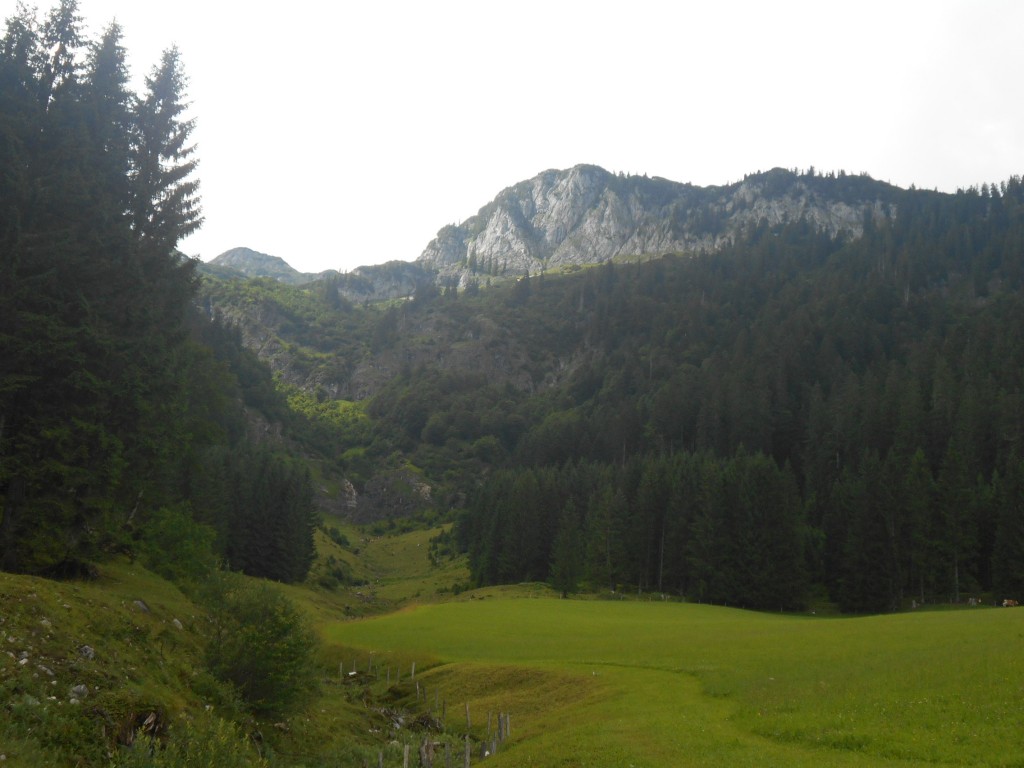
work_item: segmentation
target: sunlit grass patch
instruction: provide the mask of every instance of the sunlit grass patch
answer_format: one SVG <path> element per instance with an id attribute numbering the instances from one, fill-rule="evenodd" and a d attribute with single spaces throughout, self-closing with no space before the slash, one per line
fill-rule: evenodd
<path id="1" fill-rule="evenodd" d="M 906 764 L 1010 765 L 1024 757 L 1013 736 L 1024 699 L 1020 653 L 1024 612 L 984 609 L 923 613 L 853 619 L 822 619 L 753 613 L 699 605 L 530 599 L 479 599 L 412 609 L 366 621 L 326 627 L 326 636 L 337 643 L 412 656 L 418 652 L 452 662 L 447 683 L 458 685 L 458 670 L 476 665 L 464 682 L 467 698 L 486 696 L 478 687 L 488 668 L 506 669 L 509 665 L 557 677 L 570 690 L 589 692 L 564 704 L 551 694 L 520 713 L 516 757 L 505 756 L 508 765 L 876 765 L 899 761 Z"/>

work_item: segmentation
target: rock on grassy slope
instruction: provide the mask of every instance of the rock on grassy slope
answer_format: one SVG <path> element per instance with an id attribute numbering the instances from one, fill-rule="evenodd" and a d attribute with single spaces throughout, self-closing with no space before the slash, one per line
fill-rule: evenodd
<path id="1" fill-rule="evenodd" d="M 0 699 L 5 716 L 0 717 L 0 750 L 9 765 L 102 765 L 123 745 L 131 744 L 138 729 L 158 736 L 166 733 L 174 716 L 192 709 L 205 710 L 196 676 L 200 663 L 206 618 L 176 587 L 142 569 L 123 561 L 103 566 L 96 581 L 62 582 L 0 573 Z"/>

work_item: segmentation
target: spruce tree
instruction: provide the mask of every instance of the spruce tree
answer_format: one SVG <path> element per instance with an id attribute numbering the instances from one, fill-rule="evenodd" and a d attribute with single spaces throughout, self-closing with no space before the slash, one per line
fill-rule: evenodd
<path id="1" fill-rule="evenodd" d="M 0 330 L 5 352 L 0 369 L 0 568 L 41 572 L 95 556 L 121 535 L 144 497 L 154 505 L 169 499 L 171 457 L 185 442 L 178 417 L 186 388 L 175 368 L 185 336 L 182 321 L 193 292 L 192 267 L 173 252 L 179 238 L 198 225 L 197 199 L 186 193 L 188 218 L 155 237 L 138 233 L 129 214 L 133 200 L 132 169 L 143 157 L 138 151 L 120 31 L 114 24 L 86 54 L 75 0 L 62 0 L 39 25 L 24 7 L 9 21 L 0 48 L 0 239 Z M 154 196 L 165 210 L 184 182 L 179 175 Z"/>
<path id="2" fill-rule="evenodd" d="M 146 79 L 146 94 L 137 105 L 134 144 L 132 151 L 132 215 L 134 232 L 145 249 L 158 254 L 170 253 L 181 239 L 198 229 L 202 222 L 198 196 L 198 182 L 191 177 L 197 166 L 196 147 L 189 143 L 195 122 L 183 116 L 188 106 L 184 99 L 187 83 L 177 47 L 173 47 L 164 52 L 161 61 Z"/>

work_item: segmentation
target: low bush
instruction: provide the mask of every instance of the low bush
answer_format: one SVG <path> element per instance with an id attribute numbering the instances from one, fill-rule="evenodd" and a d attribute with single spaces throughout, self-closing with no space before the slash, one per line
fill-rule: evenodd
<path id="1" fill-rule="evenodd" d="M 269 764 L 258 752 L 249 736 L 232 722 L 205 713 L 195 718 L 183 717 L 172 725 L 167 739 L 162 741 L 141 735 L 131 747 L 122 748 L 118 753 L 114 764 L 118 768 L 232 768 L 265 768 Z"/>

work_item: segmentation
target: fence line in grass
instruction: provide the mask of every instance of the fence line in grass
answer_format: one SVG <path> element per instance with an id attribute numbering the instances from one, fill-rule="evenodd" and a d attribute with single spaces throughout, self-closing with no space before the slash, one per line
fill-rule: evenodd
<path id="1" fill-rule="evenodd" d="M 510 713 L 488 710 L 486 734 L 482 741 L 475 741 L 472 737 L 472 715 L 468 699 L 464 704 L 466 725 L 464 737 L 463 768 L 470 768 L 475 751 L 479 756 L 479 760 L 484 760 L 498 752 L 499 748 L 510 736 Z M 443 749 L 443 768 L 453 768 L 454 753 L 451 740 L 435 741 L 428 736 L 424 737 L 418 748 L 419 768 L 440 768 L 439 751 Z M 421 698 L 432 719 L 440 708 L 440 725 L 442 732 L 447 733 L 447 700 L 440 697 L 439 687 L 434 687 L 434 703 L 430 703 L 428 687 L 415 679 L 416 661 L 410 664 L 409 679 L 415 682 L 415 701 L 419 704 Z M 359 659 L 353 659 L 351 671 L 346 676 L 344 659 L 339 664 L 339 677 L 343 681 L 359 677 Z M 371 657 L 366 663 L 366 677 L 380 681 L 380 664 Z M 412 755 L 410 743 L 405 743 L 402 749 L 402 768 L 409 768 Z M 385 665 L 384 673 L 387 687 L 391 689 L 392 671 L 391 665 Z M 385 753 L 381 749 L 378 753 L 377 768 L 385 768 Z M 401 685 L 401 666 L 396 666 L 395 671 L 395 685 Z"/>

